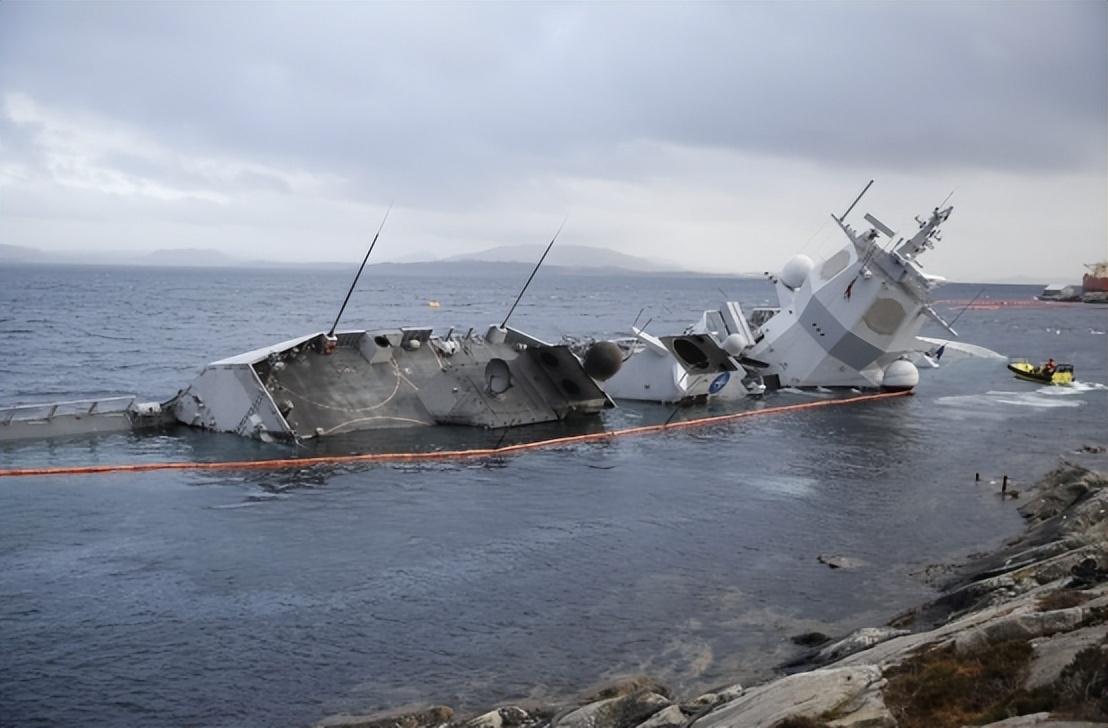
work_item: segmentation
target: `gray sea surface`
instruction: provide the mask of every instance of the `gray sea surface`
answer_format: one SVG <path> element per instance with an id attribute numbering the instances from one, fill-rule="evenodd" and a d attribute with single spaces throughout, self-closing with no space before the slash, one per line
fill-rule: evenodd
<path id="1" fill-rule="evenodd" d="M 707 428 L 458 463 L 334 466 L 275 472 L 170 472 L 0 479 L 0 725 L 243 726 L 303 725 L 331 713 L 434 700 L 469 711 L 503 700 L 564 695 L 613 674 L 646 671 L 688 693 L 727 681 L 756 679 L 799 652 L 787 638 L 810 629 L 835 634 L 884 621 L 934 593 L 916 574 L 926 565 L 994 547 L 1022 528 L 1015 504 L 997 496 L 1002 473 L 1021 489 L 1056 462 L 1083 444 L 1104 444 L 1108 430 L 1108 306 L 1027 307 L 1037 287 L 953 284 L 939 290 L 938 311 L 953 319 L 970 299 L 997 306 L 965 310 L 956 326 L 964 339 L 1007 355 L 1074 362 L 1080 385 L 1055 389 L 1015 380 L 997 360 L 967 360 L 924 371 L 916 396 L 748 419 Z M 348 274 L 328 271 L 11 266 L 0 269 L 0 405 L 126 393 L 166 400 L 212 360 L 328 327 L 348 286 Z M 513 325 L 545 338 L 624 335 L 639 313 L 654 334 L 677 333 L 726 296 L 750 306 L 774 303 L 768 282 L 705 277 L 559 275 L 543 271 L 513 317 Z M 445 447 L 495 444 L 501 434 L 432 427 L 368 441 L 355 437 L 301 450 L 190 430 L 0 445 L 0 467 L 263 458 L 387 447 Z M 419 324 L 462 331 L 501 320 L 521 281 L 492 277 L 388 279 L 370 269 L 353 298 L 343 325 L 371 328 Z M 665 420 L 671 409 L 639 405 L 612 410 L 598 426 L 613 428 Z M 739 406 L 755 408 L 833 397 L 832 393 L 783 391 Z M 832 570 L 816 561 L 819 554 L 842 554 L 865 562 L 855 570 Z M 514 439 L 547 437 L 566 428 L 541 426 L 511 433 Z M 680 410 L 681 419 L 721 411 L 718 407 Z"/>

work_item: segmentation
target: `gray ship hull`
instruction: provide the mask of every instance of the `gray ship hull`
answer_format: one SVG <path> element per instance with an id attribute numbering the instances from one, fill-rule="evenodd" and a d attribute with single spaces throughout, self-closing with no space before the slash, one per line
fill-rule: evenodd
<path id="1" fill-rule="evenodd" d="M 613 404 L 566 346 L 548 345 L 517 331 L 493 329 L 485 336 L 432 338 L 430 329 L 399 329 L 340 332 L 330 344 L 324 334 L 315 334 L 210 364 L 173 402 L 176 419 L 191 426 L 264 439 L 306 439 L 362 430 L 445 424 L 500 428 L 563 420 L 572 416 L 596 414 Z"/>

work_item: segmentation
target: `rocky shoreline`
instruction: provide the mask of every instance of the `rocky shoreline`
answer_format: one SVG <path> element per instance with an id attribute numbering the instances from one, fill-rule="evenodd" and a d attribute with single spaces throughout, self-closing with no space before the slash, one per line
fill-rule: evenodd
<path id="1" fill-rule="evenodd" d="M 1036 726 L 1063 728 L 1108 726 L 1108 476 L 1065 461 L 1024 494 L 1020 512 L 1026 520 L 1026 531 L 996 552 L 953 567 L 935 568 L 946 577 L 939 597 L 880 626 L 863 628 L 835 641 L 815 632 L 793 638 L 810 651 L 782 669 L 790 673 L 758 686 L 727 685 L 698 696 L 680 697 L 652 677 L 632 675 L 595 688 L 566 703 L 502 705 L 476 716 L 460 716 L 447 706 L 408 708 L 381 713 L 331 716 L 315 724 L 315 728 L 816 728 L 827 726 L 861 728 L 938 728 L 977 725 L 1005 728 Z"/>

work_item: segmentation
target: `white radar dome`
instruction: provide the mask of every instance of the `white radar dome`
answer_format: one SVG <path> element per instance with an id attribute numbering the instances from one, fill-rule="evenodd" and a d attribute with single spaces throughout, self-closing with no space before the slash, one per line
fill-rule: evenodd
<path id="1" fill-rule="evenodd" d="M 724 338 L 721 344 L 721 348 L 729 354 L 733 356 L 738 356 L 751 344 L 746 337 L 739 333 L 733 333 Z"/>
<path id="2" fill-rule="evenodd" d="M 886 391 L 905 391 L 914 389 L 919 384 L 919 372 L 915 365 L 904 359 L 898 359 L 887 366 L 884 370 L 882 385 L 882 389 Z"/>
<path id="3" fill-rule="evenodd" d="M 798 254 L 789 260 L 782 269 L 779 275 L 779 280 L 787 287 L 792 290 L 799 288 L 807 278 L 814 265 L 813 260 L 807 256 L 802 254 Z"/>

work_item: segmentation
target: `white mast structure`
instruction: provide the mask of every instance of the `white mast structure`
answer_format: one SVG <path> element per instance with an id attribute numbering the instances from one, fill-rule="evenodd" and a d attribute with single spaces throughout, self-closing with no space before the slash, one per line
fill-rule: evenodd
<path id="1" fill-rule="evenodd" d="M 916 348 L 915 339 L 928 316 L 956 337 L 954 330 L 932 309 L 930 292 L 946 279 L 923 272 L 917 258 L 941 239 L 939 227 L 950 217 L 952 206 L 934 208 L 928 219 L 915 218 L 920 227 L 911 238 L 897 237 L 893 230 L 868 213 L 864 217 L 870 228 L 860 233 L 843 221 L 853 205 L 841 216 L 832 216 L 851 242 L 819 264 L 802 254 L 789 259 L 778 276 L 772 276 L 781 308 L 761 322 L 755 333 L 755 343 L 744 354 L 767 365 L 760 371 L 768 387 L 882 387 L 888 389 L 910 389 L 918 383 L 918 370 L 902 356 Z"/>

